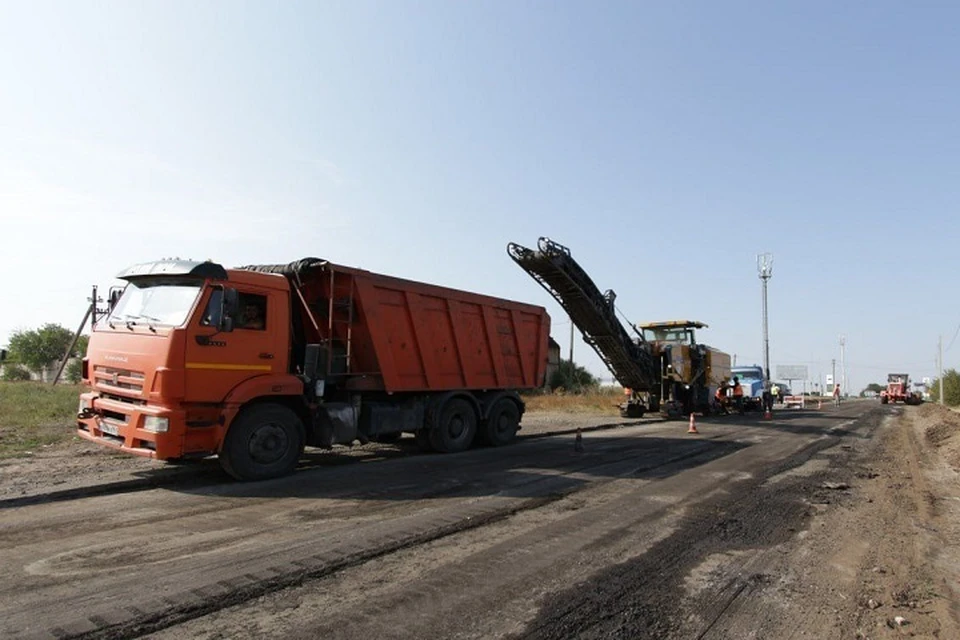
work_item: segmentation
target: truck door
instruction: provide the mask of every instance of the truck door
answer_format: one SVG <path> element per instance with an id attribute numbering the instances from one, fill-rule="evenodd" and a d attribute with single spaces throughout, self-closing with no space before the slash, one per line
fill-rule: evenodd
<path id="1" fill-rule="evenodd" d="M 217 332 L 223 289 L 219 287 L 210 287 L 199 307 L 204 311 L 192 321 L 186 347 L 185 362 L 186 402 L 220 402 L 236 385 L 256 376 L 286 372 L 286 316 L 276 291 L 258 290 L 251 287 L 238 288 L 239 305 L 232 332 Z"/>

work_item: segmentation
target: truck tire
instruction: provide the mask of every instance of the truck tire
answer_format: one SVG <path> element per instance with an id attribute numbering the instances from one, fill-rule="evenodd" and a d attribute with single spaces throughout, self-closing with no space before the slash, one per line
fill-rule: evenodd
<path id="1" fill-rule="evenodd" d="M 644 405 L 637 403 L 628 403 L 623 411 L 621 411 L 621 417 L 626 418 L 643 418 L 645 411 Z"/>
<path id="2" fill-rule="evenodd" d="M 426 453 L 435 451 L 431 442 L 431 432 L 425 425 L 424 427 L 415 432 L 415 438 L 419 449 Z"/>
<path id="3" fill-rule="evenodd" d="M 250 406 L 239 414 L 228 430 L 219 458 L 222 468 L 235 479 L 245 481 L 280 477 L 292 473 L 304 448 L 304 429 L 301 421 L 294 411 L 283 405 L 270 403 Z"/>
<path id="4" fill-rule="evenodd" d="M 435 450 L 444 453 L 454 453 L 464 451 L 472 445 L 477 429 L 477 414 L 472 404 L 464 399 L 455 397 L 446 401 L 439 415 L 439 419 L 430 432 L 430 442 Z"/>
<path id="5" fill-rule="evenodd" d="M 516 434 L 519 429 L 520 417 L 520 412 L 515 402 L 507 398 L 502 398 L 493 405 L 483 426 L 482 441 L 492 446 L 502 446 L 510 443 L 515 440 Z"/>

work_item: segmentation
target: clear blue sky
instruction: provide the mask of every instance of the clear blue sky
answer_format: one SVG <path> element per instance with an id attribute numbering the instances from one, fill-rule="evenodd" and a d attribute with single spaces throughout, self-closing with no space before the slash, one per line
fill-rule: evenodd
<path id="1" fill-rule="evenodd" d="M 771 364 L 809 364 L 812 379 L 829 373 L 843 333 L 852 391 L 901 369 L 917 377 L 933 374 L 938 334 L 948 345 L 960 321 L 954 274 L 960 272 L 960 4 L 948 2 L 314 2 L 0 2 L 0 267 L 4 295 L 0 344 L 15 330 L 53 321 L 76 327 L 91 283 L 107 287 L 127 264 L 169 256 L 209 258 L 231 265 L 321 257 L 365 268 L 545 305 L 555 320 L 554 336 L 566 347 L 570 329 L 562 310 L 505 253 L 507 241 L 533 246 L 542 234 L 568 245 L 601 288 L 615 288 L 621 312 L 636 322 L 693 317 L 711 325 L 700 337 L 747 363 L 763 359 L 756 253 L 770 251 L 775 259 L 769 295 Z M 596 374 L 609 375 L 578 335 L 574 356 Z M 960 345 L 946 352 L 945 366 L 958 367 Z"/>

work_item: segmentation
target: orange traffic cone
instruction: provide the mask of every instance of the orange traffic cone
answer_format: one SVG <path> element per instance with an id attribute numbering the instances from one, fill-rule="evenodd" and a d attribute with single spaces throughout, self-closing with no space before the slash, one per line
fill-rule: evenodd
<path id="1" fill-rule="evenodd" d="M 764 414 L 764 419 L 768 419 L 766 420 L 772 419 L 772 413 L 770 409 L 766 407 Z"/>
<path id="2" fill-rule="evenodd" d="M 696 427 L 695 414 L 691 412 L 690 417 L 688 432 L 687 433 L 693 434 L 697 434 L 699 433 Z"/>

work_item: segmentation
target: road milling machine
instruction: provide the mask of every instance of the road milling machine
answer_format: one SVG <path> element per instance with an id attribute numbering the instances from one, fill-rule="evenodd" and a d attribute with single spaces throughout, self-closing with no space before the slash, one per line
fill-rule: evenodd
<path id="1" fill-rule="evenodd" d="M 695 330 L 708 327 L 702 322 L 682 320 L 631 325 L 633 336 L 618 319 L 615 303 L 616 295 L 612 289 L 602 293 L 586 272 L 576 261 L 567 247 L 542 236 L 535 250 L 510 242 L 507 249 L 512 259 L 558 301 L 582 335 L 585 342 L 591 346 L 625 390 L 627 398 L 620 408 L 623 417 L 641 417 L 647 412 L 655 412 L 667 417 L 686 416 L 694 412 L 707 414 L 716 410 L 715 392 L 730 380 L 731 360 L 729 355 L 697 341 Z"/>

